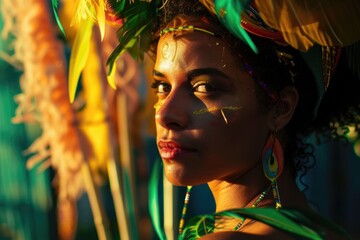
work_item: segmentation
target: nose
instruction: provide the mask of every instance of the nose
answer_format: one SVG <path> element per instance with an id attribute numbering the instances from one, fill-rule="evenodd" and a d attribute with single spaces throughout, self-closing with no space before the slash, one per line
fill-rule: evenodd
<path id="1" fill-rule="evenodd" d="M 176 130 L 180 130 L 184 129 L 189 125 L 191 117 L 191 105 L 188 99 L 190 97 L 185 95 L 187 93 L 182 93 L 173 90 L 167 97 L 159 102 L 156 107 L 155 119 L 156 125 L 159 125 L 167 129 Z"/>

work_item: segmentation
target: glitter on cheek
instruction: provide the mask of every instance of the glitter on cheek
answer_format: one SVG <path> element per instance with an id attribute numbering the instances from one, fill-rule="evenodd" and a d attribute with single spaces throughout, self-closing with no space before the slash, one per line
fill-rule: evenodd
<path id="1" fill-rule="evenodd" d="M 202 114 L 215 111 L 220 110 L 231 110 L 236 111 L 241 109 L 243 107 L 239 106 L 241 107 L 231 106 L 226 106 L 224 107 L 216 107 L 206 108 L 202 108 L 198 110 L 193 112 L 193 114 L 198 115 L 198 114 Z"/>
<path id="2" fill-rule="evenodd" d="M 157 111 L 161 108 L 164 103 L 164 100 L 159 100 L 154 106 L 155 111 Z"/>

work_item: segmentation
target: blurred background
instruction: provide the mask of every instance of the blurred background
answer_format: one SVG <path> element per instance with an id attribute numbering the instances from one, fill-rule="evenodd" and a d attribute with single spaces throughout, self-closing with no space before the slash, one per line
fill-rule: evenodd
<path id="1" fill-rule="evenodd" d="M 165 226 L 169 239 L 174 238 L 180 216 L 186 188 L 170 186 L 162 177 L 155 140 L 153 117 L 154 94 L 147 85 L 152 64 L 150 58 L 139 64 L 126 54 L 118 60 L 116 67 L 117 77 L 114 81 L 117 89 L 111 88 L 106 80 L 105 61 L 115 43 L 114 26 L 107 26 L 104 42 L 100 40 L 101 31 L 94 26 L 76 25 L 69 29 L 73 8 L 72 4 L 64 5 L 59 14 L 66 33 L 65 37 L 58 28 L 48 1 L 12 1 L 0 0 L 2 14 L 0 20 L 0 84 L 0 240 L 93 239 L 158 239 L 149 215 L 155 214 L 160 224 Z M 359 175 L 360 163 L 357 136 L 350 136 L 348 142 L 338 143 L 330 141 L 317 146 L 315 138 L 309 138 L 309 142 L 316 145 L 316 163 L 303 179 L 304 183 L 299 185 L 302 189 L 307 186 L 306 194 L 311 205 L 324 216 L 338 223 L 352 234 L 355 239 L 360 239 L 360 231 L 357 225 L 360 221 L 360 186 Z M 214 209 L 213 199 L 206 185 L 193 187 L 186 218 L 203 213 L 211 213 Z M 86 63 L 82 73 L 77 73 L 81 80 L 75 88 L 74 103 L 68 103 L 67 74 L 72 71 L 65 67 L 72 60 Z M 75 41 L 79 32 L 88 42 L 87 49 L 77 49 L 79 53 L 88 52 L 87 59 L 72 57 L 70 52 L 79 47 Z M 89 37 L 86 31 L 92 31 Z"/>

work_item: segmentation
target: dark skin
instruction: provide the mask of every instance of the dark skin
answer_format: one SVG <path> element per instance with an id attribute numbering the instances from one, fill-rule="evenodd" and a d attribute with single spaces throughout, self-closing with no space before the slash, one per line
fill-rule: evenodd
<path id="1" fill-rule="evenodd" d="M 261 160 L 261 153 L 269 135 L 276 132 L 284 147 L 287 143 L 282 140 L 285 135 L 285 130 L 293 115 L 298 101 L 298 91 L 292 87 L 286 87 L 279 93 L 279 98 L 272 108 L 265 112 L 260 110 L 261 106 L 256 93 L 256 82 L 239 65 L 239 60 L 225 42 L 207 33 L 194 31 L 196 32 L 177 32 L 175 38 L 173 33 L 168 33 L 161 37 L 158 44 L 157 55 L 154 70 L 155 86 L 159 100 L 155 106 L 156 112 L 155 116 L 159 151 L 163 160 L 165 175 L 173 184 L 184 186 L 207 183 L 214 197 L 217 212 L 234 208 L 250 207 L 264 189 L 268 187 L 270 182 L 264 175 Z M 228 221 L 228 227 L 200 239 L 265 239 L 292 239 L 283 233 L 261 222 L 246 220 L 242 227 L 236 232 L 232 230 L 239 220 L 234 219 Z M 304 196 L 298 189 L 295 183 L 290 164 L 285 164 L 283 172 L 278 179 L 278 183 L 282 206 L 310 210 Z M 274 200 L 270 192 L 257 207 L 274 206 Z"/>

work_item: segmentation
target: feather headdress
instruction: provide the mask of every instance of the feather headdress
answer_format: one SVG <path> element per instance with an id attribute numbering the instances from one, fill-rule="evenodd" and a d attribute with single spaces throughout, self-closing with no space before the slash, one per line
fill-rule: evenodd
<path id="1" fill-rule="evenodd" d="M 248 33 L 271 39 L 281 44 L 288 44 L 297 49 L 304 52 L 309 50 L 315 45 L 324 46 L 324 56 L 319 57 L 327 62 L 324 65 L 332 70 L 325 74 L 323 78 L 325 88 L 330 77 L 334 67 L 333 63 L 337 56 L 337 51 L 332 51 L 337 47 L 350 46 L 345 49 L 349 56 L 353 56 L 359 50 L 360 30 L 360 5 L 354 0 L 336 1 L 314 0 L 284 0 L 278 1 L 268 0 L 264 1 L 254 0 L 245 0 L 241 1 L 231 0 L 199 0 L 212 14 L 217 16 L 222 23 L 231 32 L 257 52 L 257 48 L 250 38 Z M 128 50 L 135 59 L 143 59 L 143 53 L 149 49 L 151 35 L 151 25 L 154 19 L 158 17 L 164 9 L 166 4 L 172 4 L 167 0 L 120 0 L 96 1 L 82 0 L 83 4 L 78 3 L 81 14 L 76 14 L 77 19 L 87 13 L 100 24 L 104 18 L 100 12 L 105 10 L 123 21 L 117 33 L 120 42 L 108 59 L 107 63 L 110 74 L 117 57 Z M 354 57 L 349 58 L 349 64 L 356 73 L 360 74 L 358 61 L 354 62 Z M 101 2 L 106 2 L 105 8 Z M 88 9 L 96 9 L 91 11 Z"/>
<path id="2" fill-rule="evenodd" d="M 284 0 L 278 1 L 268 0 L 264 1 L 254 0 L 234 1 L 236 0 L 199 0 L 210 12 L 218 17 L 226 27 L 242 40 L 249 41 L 245 31 L 286 42 L 295 48 L 304 51 L 316 44 L 324 46 L 348 46 L 360 40 L 360 6 L 356 0 L 335 1 L 315 0 L 317 1 L 303 0 Z M 124 33 L 134 28 L 138 30 L 150 24 L 149 20 L 162 10 L 165 4 L 169 4 L 168 1 L 155 0 L 145 1 L 138 0 L 128 1 L 117 1 L 109 0 L 108 4 L 117 16 L 124 19 L 127 24 L 122 27 L 122 32 L 119 32 L 119 37 L 123 37 Z M 257 14 L 263 20 L 255 21 L 251 17 Z M 256 8 L 256 12 L 251 10 Z"/>

